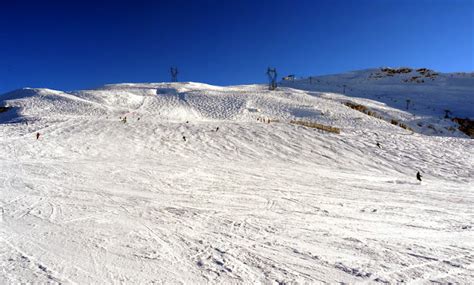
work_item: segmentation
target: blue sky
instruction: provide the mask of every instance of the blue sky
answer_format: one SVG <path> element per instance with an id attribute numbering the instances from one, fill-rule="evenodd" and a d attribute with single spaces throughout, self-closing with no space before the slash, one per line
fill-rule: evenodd
<path id="1" fill-rule="evenodd" d="M 403 66 L 426 67 L 445 72 L 474 70 L 473 56 L 474 44 L 474 0 L 397 0 L 335 0 L 327 1 L 307 0 L 279 1 L 275 0 L 165 1 L 86 1 L 19 1 L 1 1 L 0 8 L 0 93 L 27 86 L 68 90 L 90 88 L 109 83 L 126 82 L 156 82 L 169 81 L 169 66 L 179 66 L 179 81 L 195 81 L 221 85 L 266 82 L 265 71 L 268 65 L 276 67 L 280 75 L 294 74 L 302 76 L 335 73 L 378 66 Z"/>

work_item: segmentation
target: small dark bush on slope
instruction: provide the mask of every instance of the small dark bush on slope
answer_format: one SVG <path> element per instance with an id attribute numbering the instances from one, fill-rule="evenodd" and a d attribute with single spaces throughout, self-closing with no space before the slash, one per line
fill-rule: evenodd
<path id="1" fill-rule="evenodd" d="M 0 113 L 8 111 L 8 110 L 12 108 L 10 107 L 0 106 Z"/>
<path id="2" fill-rule="evenodd" d="M 464 119 L 460 118 L 453 118 L 452 121 L 453 121 L 459 124 L 459 125 L 458 129 L 462 132 L 469 136 L 469 137 L 474 138 L 474 120 L 471 120 L 467 118 Z"/>

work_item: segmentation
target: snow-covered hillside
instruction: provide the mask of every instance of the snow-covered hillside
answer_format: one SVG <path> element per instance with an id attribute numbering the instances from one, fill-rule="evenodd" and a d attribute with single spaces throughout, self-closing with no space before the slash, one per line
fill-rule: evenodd
<path id="1" fill-rule="evenodd" d="M 355 71 L 342 74 L 309 77 L 301 80 L 283 82 L 284 86 L 311 91 L 342 93 L 351 97 L 369 99 L 383 104 L 369 105 L 373 110 L 385 113 L 385 105 L 400 110 L 397 114 L 390 114 L 396 119 L 402 121 L 416 131 L 427 135 L 446 136 L 456 136 L 452 130 L 458 127 L 449 119 L 445 118 L 447 109 L 449 118 L 457 117 L 474 119 L 474 73 L 440 73 L 424 68 L 415 69 L 409 68 L 380 68 Z M 362 103 L 367 101 L 362 99 Z"/>
<path id="2" fill-rule="evenodd" d="M 368 83 L 352 84 L 363 71 L 350 79 L 350 75 L 327 77 L 325 86 L 302 81 L 288 83 L 273 92 L 261 85 L 220 87 L 197 83 L 110 84 L 99 89 L 68 92 L 45 89 L 24 89 L 0 95 L 1 106 L 11 107 L 0 115 L 0 283 L 71 283 L 262 284 L 362 282 L 376 283 L 431 282 L 468 284 L 474 282 L 473 141 L 455 129 L 440 132 L 446 126 L 457 126 L 452 122 L 439 118 L 438 109 L 447 105 L 454 114 L 472 117 L 472 97 L 465 97 L 474 87 L 471 83 L 457 84 L 447 76 L 445 87 L 431 86 L 432 90 L 458 90 L 452 101 L 439 95 L 433 104 L 436 110 L 424 111 L 431 103 L 413 97 L 415 114 L 395 101 L 394 85 L 385 86 L 380 78 L 368 94 Z M 313 122 L 341 129 L 339 134 L 297 125 L 293 121 Z M 367 115 L 342 104 L 348 102 L 362 104 L 377 112 L 383 119 Z M 334 86 L 345 84 L 346 76 L 351 90 L 342 95 Z M 390 118 L 406 122 L 415 132 L 390 123 Z M 414 178 L 418 170 L 424 175 L 421 183 Z M 407 92 L 400 89 L 400 101 Z M 437 131 L 425 127 L 431 123 Z M 419 89 L 414 85 L 413 94 Z"/>

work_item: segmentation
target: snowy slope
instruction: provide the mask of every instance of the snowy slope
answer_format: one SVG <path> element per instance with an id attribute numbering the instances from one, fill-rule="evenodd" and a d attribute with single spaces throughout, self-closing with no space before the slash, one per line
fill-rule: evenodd
<path id="1" fill-rule="evenodd" d="M 429 135 L 446 136 L 460 136 L 450 129 L 458 127 L 449 119 L 445 119 L 445 109 L 450 111 L 449 117 L 469 118 L 474 120 L 474 73 L 440 73 L 428 69 L 396 68 L 380 68 L 356 71 L 340 74 L 320 76 L 314 76 L 299 80 L 282 82 L 284 86 L 311 91 L 342 93 L 353 98 L 360 98 L 359 102 L 370 104 L 366 99 L 375 101 L 379 105 L 371 106 L 375 111 L 386 112 L 384 107 L 388 106 L 397 109 L 397 112 L 388 115 L 410 126 L 415 131 Z M 407 100 L 411 101 L 407 110 Z"/>
<path id="2" fill-rule="evenodd" d="M 428 136 L 412 132 L 349 108 L 340 102 L 362 102 L 390 116 L 404 117 L 407 112 L 373 98 L 355 98 L 331 92 L 319 92 L 302 82 L 296 82 L 298 89 L 286 87 L 271 92 L 261 85 L 220 87 L 197 83 L 126 84 L 108 85 L 98 89 L 69 92 L 40 89 L 24 89 L 1 95 L 2 104 L 14 108 L 0 115 L 0 151 L 2 155 L 0 166 L 0 283 L 112 283 L 259 284 L 336 282 L 453 282 L 468 284 L 474 282 L 473 193 L 473 141 L 456 131 L 444 136 Z M 291 124 L 290 120 L 305 120 L 341 128 L 341 134 L 336 134 Z M 417 171 L 422 171 L 424 181 L 420 183 L 414 178 Z M 433 121 L 432 112 L 419 120 Z M 274 121 L 265 124 L 261 119 Z"/>

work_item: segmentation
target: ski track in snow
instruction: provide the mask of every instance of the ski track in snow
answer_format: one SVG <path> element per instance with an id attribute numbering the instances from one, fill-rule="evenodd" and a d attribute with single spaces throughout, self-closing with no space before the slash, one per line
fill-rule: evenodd
<path id="1" fill-rule="evenodd" d="M 95 283 L 237 284 L 338 283 L 474 283 L 473 142 L 466 138 L 428 136 L 410 132 L 350 109 L 340 103 L 341 96 L 286 88 L 271 93 L 259 85 L 219 87 L 196 83 L 172 84 L 132 84 L 110 85 L 97 90 L 66 92 L 42 89 L 29 89 L 7 95 L 6 102 L 20 108 L 20 115 L 30 123 L 2 123 L 0 178 L 0 283 Z M 343 128 L 339 135 L 289 124 L 290 119 L 310 120 Z M 281 120 L 270 125 L 256 120 L 261 117 Z M 423 183 L 414 179 L 417 170 L 423 171 Z M 396 114 L 397 110 L 386 107 L 389 113 Z M 35 140 L 36 131 L 41 133 L 40 140 Z M 127 123 L 119 122 L 126 115 Z"/>

